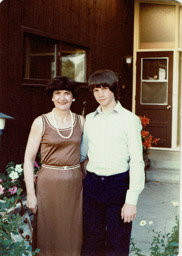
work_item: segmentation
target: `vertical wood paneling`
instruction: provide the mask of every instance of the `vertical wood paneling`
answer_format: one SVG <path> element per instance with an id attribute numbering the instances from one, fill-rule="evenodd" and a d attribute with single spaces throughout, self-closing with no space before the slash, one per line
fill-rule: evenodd
<path id="1" fill-rule="evenodd" d="M 55 20 L 53 25 L 52 26 L 52 30 L 54 33 L 55 34 L 59 35 L 63 35 L 64 28 L 64 24 L 63 22 L 66 11 L 65 9 L 64 11 L 65 2 L 67 2 L 67 0 L 63 0 L 55 2 L 54 13 L 54 20 Z"/>
<path id="2" fill-rule="evenodd" d="M 8 45 L 8 52 L 6 56 L 6 60 L 8 75 L 8 80 L 6 86 L 8 94 L 4 95 L 0 98 L 5 97 L 7 104 L 7 112 L 10 116 L 15 117 L 15 120 L 9 121 L 8 119 L 5 131 L 6 136 L 6 156 L 0 164 L 5 164 L 10 161 L 15 161 L 20 158 L 19 149 L 18 151 L 19 145 L 19 140 L 21 137 L 21 133 L 19 123 L 20 125 L 20 106 L 21 100 L 20 91 L 20 87 L 21 79 L 20 81 L 21 67 L 21 49 L 22 49 L 20 28 L 21 24 L 21 2 L 14 0 L 9 0 L 8 13 L 8 29 L 7 29 L 9 40 L 7 43 Z"/>
<path id="3" fill-rule="evenodd" d="M 10 115 L 9 114 L 7 107 L 8 103 L 8 92 L 7 88 L 8 80 L 8 61 L 7 63 L 8 49 L 9 45 L 8 44 L 9 40 L 9 36 L 7 32 L 8 30 L 8 17 L 9 19 L 8 13 L 9 1 L 4 1 L 0 3 L 0 112 Z M 0 164 L 1 162 L 0 168 L 2 167 L 1 166 L 6 164 L 5 160 L 7 152 L 6 153 L 7 137 L 6 129 L 1 137 L 0 152 Z M 2 172 L 3 170 L 4 169 L 0 169 Z M 6 128 L 7 127 L 7 123 L 5 127 Z"/>
<path id="4" fill-rule="evenodd" d="M 7 32 L 8 30 L 8 17 L 9 19 L 8 13 L 9 1 L 2 1 L 0 5 L 0 94 L 5 96 L 3 97 L 1 97 L 0 104 L 0 112 L 5 112 L 8 110 L 6 109 L 7 103 L 7 99 L 6 101 L 7 95 L 7 88 L 6 86 L 8 82 L 8 64 L 7 60 L 9 44 L 8 45 L 9 40 L 9 36 Z"/>
<path id="5" fill-rule="evenodd" d="M 1 111 L 15 117 L 15 120 L 7 122 L 5 134 L 3 137 L 4 164 L 10 161 L 23 162 L 24 151 L 31 123 L 36 116 L 49 111 L 52 107 L 51 101 L 45 96 L 45 90 L 42 88 L 29 88 L 21 87 L 23 50 L 22 39 L 22 31 L 21 26 L 27 27 L 41 32 L 48 33 L 58 38 L 74 42 L 78 45 L 84 46 L 89 48 L 89 75 L 97 69 L 111 69 L 121 75 L 121 84 L 126 84 L 126 89 L 122 93 L 122 104 L 131 110 L 132 77 L 131 73 L 123 67 L 122 57 L 132 53 L 133 35 L 133 0 L 53 0 L 7 0 L 0 3 L 0 8 L 6 3 L 0 13 L 1 24 L 0 37 L 5 39 L 6 43 L 0 41 L 0 52 L 2 57 L 0 61 L 0 74 L 1 78 L 0 89 L 0 103 Z M 73 110 L 81 114 L 82 102 L 86 100 L 88 102 L 86 112 L 93 111 L 97 105 L 93 98 L 90 97 L 87 89 L 81 89 L 80 96 L 73 105 Z M 2 68 L 2 60 L 4 65 Z"/>

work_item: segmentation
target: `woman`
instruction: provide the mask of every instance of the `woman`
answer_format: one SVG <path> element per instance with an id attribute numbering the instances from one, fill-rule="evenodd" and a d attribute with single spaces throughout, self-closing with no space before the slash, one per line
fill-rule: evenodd
<path id="1" fill-rule="evenodd" d="M 36 224 L 34 228 L 35 235 L 34 238 L 34 248 L 40 248 L 39 256 L 79 256 L 80 254 L 82 239 L 82 181 L 83 175 L 80 168 L 80 144 L 82 132 L 83 121 L 83 117 L 71 112 L 70 109 L 72 102 L 77 95 L 77 86 L 75 82 L 66 77 L 57 77 L 47 86 L 47 92 L 52 98 L 55 108 L 50 112 L 36 118 L 33 123 L 31 128 L 25 153 L 24 166 L 24 171 L 27 193 L 27 206 L 35 215 Z M 34 186 L 34 161 L 38 152 L 39 146 L 40 148 L 42 166 L 38 175 L 36 185 L 36 192 Z"/>

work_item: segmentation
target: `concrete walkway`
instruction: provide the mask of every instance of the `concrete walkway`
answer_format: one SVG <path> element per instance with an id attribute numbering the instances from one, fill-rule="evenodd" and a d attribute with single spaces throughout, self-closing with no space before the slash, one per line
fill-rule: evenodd
<path id="1" fill-rule="evenodd" d="M 145 189 L 142 192 L 139 198 L 137 210 L 137 218 L 133 221 L 132 238 L 133 238 L 137 248 L 141 249 L 141 253 L 146 256 L 150 256 L 149 249 L 151 246 L 152 238 L 153 236 L 152 229 L 155 229 L 156 232 L 161 231 L 164 235 L 171 231 L 172 228 L 175 224 L 175 217 L 178 212 L 179 214 L 179 206 L 176 207 L 172 204 L 176 204 L 174 202 L 179 202 L 180 190 L 180 183 L 172 183 L 156 182 L 150 181 L 146 183 Z M 143 223 L 144 225 L 146 220 L 146 225 L 140 226 L 141 221 L 145 221 Z M 129 254 L 133 256 L 137 254 L 133 253 Z"/>

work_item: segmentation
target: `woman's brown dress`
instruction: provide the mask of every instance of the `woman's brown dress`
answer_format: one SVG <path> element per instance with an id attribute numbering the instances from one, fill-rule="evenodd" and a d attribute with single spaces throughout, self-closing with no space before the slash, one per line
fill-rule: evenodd
<path id="1" fill-rule="evenodd" d="M 42 166 L 38 176 L 36 188 L 38 203 L 38 211 L 35 217 L 33 247 L 36 248 L 40 248 L 39 256 L 80 256 L 82 241 L 82 181 L 83 175 L 79 166 L 80 162 L 80 144 L 82 132 L 79 115 L 73 114 L 75 118 L 73 133 L 70 139 L 65 139 L 60 137 L 55 128 L 50 123 L 46 115 L 42 115 L 43 125 L 43 132 L 41 146 L 41 156 Z M 62 135 L 67 136 L 70 134 L 70 128 L 61 130 L 60 131 Z"/>

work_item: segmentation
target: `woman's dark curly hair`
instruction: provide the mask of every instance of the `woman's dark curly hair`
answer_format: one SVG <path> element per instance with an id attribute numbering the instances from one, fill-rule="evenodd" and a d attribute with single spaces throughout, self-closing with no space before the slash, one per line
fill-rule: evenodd
<path id="1" fill-rule="evenodd" d="M 48 84 L 46 88 L 47 95 L 51 97 L 53 96 L 53 92 L 57 90 L 66 90 L 71 92 L 74 98 L 78 96 L 78 92 L 79 88 L 78 89 L 78 84 L 72 80 L 72 79 L 65 76 L 58 76 L 51 80 Z"/>

